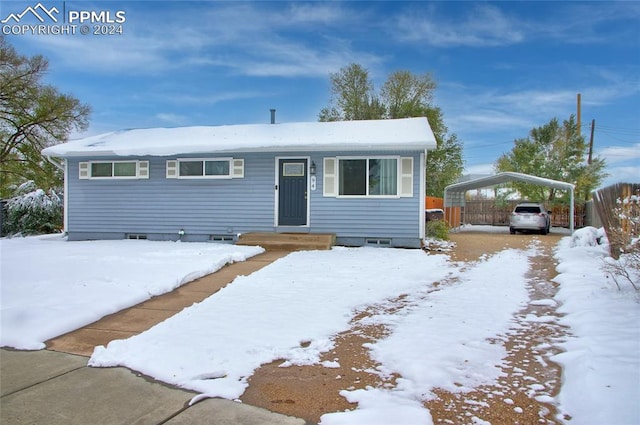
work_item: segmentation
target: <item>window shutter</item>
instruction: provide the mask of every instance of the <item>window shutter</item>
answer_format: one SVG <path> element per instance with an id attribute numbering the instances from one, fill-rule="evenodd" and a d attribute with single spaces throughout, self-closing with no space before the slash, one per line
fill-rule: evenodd
<path id="1" fill-rule="evenodd" d="M 137 164 L 137 177 L 141 179 L 148 179 L 149 177 L 149 161 L 138 161 Z"/>
<path id="2" fill-rule="evenodd" d="M 79 162 L 79 179 L 89 179 L 90 177 L 90 163 L 88 162 Z"/>
<path id="3" fill-rule="evenodd" d="M 336 190 L 336 158 L 324 158 L 323 175 L 323 196 L 328 197 L 334 197 L 337 195 Z"/>
<path id="4" fill-rule="evenodd" d="M 177 179 L 178 177 L 178 163 L 175 159 L 171 159 L 167 161 L 167 178 L 170 179 Z"/>
<path id="5" fill-rule="evenodd" d="M 178 161 L 176 160 L 167 160 L 166 163 L 166 178 L 177 178 L 178 176 Z"/>
<path id="6" fill-rule="evenodd" d="M 233 159 L 231 160 L 232 166 L 231 177 L 234 178 L 244 178 L 244 159 Z"/>
<path id="7" fill-rule="evenodd" d="M 401 160 L 401 180 L 400 197 L 413 197 L 413 157 L 402 157 Z"/>

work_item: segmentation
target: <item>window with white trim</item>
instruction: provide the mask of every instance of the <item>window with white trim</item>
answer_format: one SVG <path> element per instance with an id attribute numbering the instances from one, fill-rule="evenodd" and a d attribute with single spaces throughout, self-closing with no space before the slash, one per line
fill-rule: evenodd
<path id="1" fill-rule="evenodd" d="M 149 161 L 92 161 L 79 163 L 79 179 L 149 179 Z"/>
<path id="2" fill-rule="evenodd" d="M 186 158 L 184 159 L 168 160 L 166 163 L 166 178 L 180 178 L 184 179 L 199 178 L 223 179 L 236 178 L 244 178 L 244 160 L 233 158 Z"/>
<path id="3" fill-rule="evenodd" d="M 396 197 L 398 194 L 398 158 L 338 158 L 338 196 L 387 196 Z"/>
<path id="4" fill-rule="evenodd" d="M 230 177 L 230 161 L 226 159 L 224 160 L 178 160 L 179 170 L 179 177 Z"/>
<path id="5" fill-rule="evenodd" d="M 334 158 L 328 157 L 324 158 L 323 195 L 334 197 L 387 197 L 392 198 L 413 196 L 413 157 L 382 156 L 380 157 L 338 157 Z"/>

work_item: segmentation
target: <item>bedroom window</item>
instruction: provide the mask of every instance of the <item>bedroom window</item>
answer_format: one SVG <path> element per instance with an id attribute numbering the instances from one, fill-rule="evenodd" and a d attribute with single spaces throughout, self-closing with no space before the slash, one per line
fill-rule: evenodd
<path id="1" fill-rule="evenodd" d="M 344 159 L 338 158 L 338 176 L 339 196 L 389 196 L 394 197 L 398 195 L 398 158 L 346 158 Z"/>
<path id="2" fill-rule="evenodd" d="M 230 177 L 230 159 L 225 159 L 223 160 L 179 160 L 179 177 Z"/>
<path id="3" fill-rule="evenodd" d="M 214 158 L 196 159 L 188 158 L 184 159 L 168 160 L 166 164 L 166 178 L 173 178 L 191 179 L 200 178 L 223 179 L 238 178 L 244 178 L 244 160 L 232 158 Z"/>
<path id="4" fill-rule="evenodd" d="M 143 179 L 149 178 L 149 165 L 148 161 L 92 161 L 88 162 L 79 162 L 79 179 Z"/>

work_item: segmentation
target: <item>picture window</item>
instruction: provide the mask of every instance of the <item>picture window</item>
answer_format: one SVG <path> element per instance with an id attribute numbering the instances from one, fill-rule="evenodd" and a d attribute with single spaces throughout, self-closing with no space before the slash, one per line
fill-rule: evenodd
<path id="1" fill-rule="evenodd" d="M 398 158 L 358 158 L 351 159 L 347 158 L 345 159 L 339 159 L 338 165 L 339 179 L 339 196 L 398 196 Z"/>

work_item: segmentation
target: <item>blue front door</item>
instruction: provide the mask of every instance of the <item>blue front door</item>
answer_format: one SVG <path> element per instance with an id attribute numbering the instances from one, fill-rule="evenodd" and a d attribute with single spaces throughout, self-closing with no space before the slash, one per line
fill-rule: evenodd
<path id="1" fill-rule="evenodd" d="M 278 225 L 283 226 L 301 226 L 307 224 L 307 159 L 279 159 L 279 184 Z"/>

